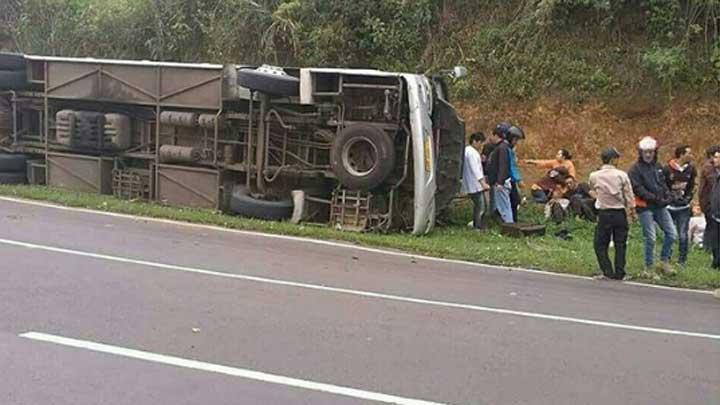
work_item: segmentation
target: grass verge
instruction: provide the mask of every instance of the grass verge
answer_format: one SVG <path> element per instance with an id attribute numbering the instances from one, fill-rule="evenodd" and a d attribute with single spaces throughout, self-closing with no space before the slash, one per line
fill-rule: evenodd
<path id="1" fill-rule="evenodd" d="M 0 195 L 55 203 L 66 206 L 87 208 L 95 210 L 213 225 L 229 228 L 354 243 L 359 245 L 394 249 L 416 254 L 496 265 L 517 266 L 548 271 L 588 276 L 598 273 L 592 245 L 594 224 L 572 219 L 561 226 L 549 224 L 547 236 L 521 239 L 503 237 L 495 227 L 479 233 L 464 226 L 470 218 L 470 206 L 465 202 L 460 202 L 452 208 L 448 225 L 439 227 L 430 235 L 417 237 L 402 233 L 387 234 L 342 232 L 326 227 L 262 221 L 227 215 L 208 210 L 169 207 L 157 204 L 120 200 L 110 196 L 74 192 L 38 186 L 14 186 L 0 185 Z M 639 276 L 642 269 L 642 242 L 639 225 L 632 225 L 628 249 L 628 273 L 635 277 L 637 281 L 671 286 L 701 289 L 720 288 L 720 272 L 709 269 L 710 259 L 708 254 L 698 249 L 691 250 L 687 267 L 674 276 L 664 276 L 659 279 L 644 279 Z M 539 209 L 531 207 L 522 211 L 522 220 L 534 222 L 542 221 L 542 215 Z M 573 240 L 562 240 L 552 235 L 561 228 L 569 230 Z"/>

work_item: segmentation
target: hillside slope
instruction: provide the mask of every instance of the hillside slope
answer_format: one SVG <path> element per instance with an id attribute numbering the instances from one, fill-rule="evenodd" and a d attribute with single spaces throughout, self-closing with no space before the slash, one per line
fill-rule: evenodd
<path id="1" fill-rule="evenodd" d="M 690 144 L 698 158 L 710 144 L 720 143 L 718 132 L 720 125 L 720 104 L 716 102 L 678 100 L 669 105 L 659 106 L 648 100 L 628 100 L 626 104 L 611 104 L 600 101 L 590 102 L 578 105 L 547 98 L 540 98 L 530 102 L 509 102 L 498 105 L 475 102 L 463 102 L 458 105 L 470 131 L 489 131 L 495 122 L 506 120 L 517 122 L 525 128 L 528 138 L 519 148 L 519 158 L 552 158 L 559 148 L 566 148 L 574 152 L 579 174 L 584 178 L 599 165 L 599 154 L 602 149 L 609 146 L 617 147 L 623 155 L 622 166 L 627 168 L 635 161 L 637 154 L 635 145 L 642 136 L 650 135 L 659 139 L 661 146 L 661 160 L 670 159 L 676 144 Z M 540 172 L 527 166 L 526 171 L 530 178 L 539 177 Z"/>

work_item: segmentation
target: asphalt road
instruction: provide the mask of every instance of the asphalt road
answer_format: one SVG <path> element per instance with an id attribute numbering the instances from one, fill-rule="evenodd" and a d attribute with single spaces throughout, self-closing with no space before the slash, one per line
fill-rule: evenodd
<path id="1" fill-rule="evenodd" d="M 459 264 L 320 243 L 89 213 L 0 200 L 0 365 L 0 404 L 337 404 L 388 403 L 515 404 L 720 404 L 720 302 L 708 294 Z"/>

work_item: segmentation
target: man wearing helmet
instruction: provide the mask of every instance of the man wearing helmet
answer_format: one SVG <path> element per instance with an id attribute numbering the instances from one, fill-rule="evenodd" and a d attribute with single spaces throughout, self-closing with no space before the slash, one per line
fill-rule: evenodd
<path id="1" fill-rule="evenodd" d="M 512 213 L 513 217 L 513 222 L 518 222 L 518 209 L 521 203 L 521 197 L 519 189 L 522 185 L 522 179 L 518 164 L 518 160 L 515 149 L 519 142 L 521 140 L 525 138 L 525 134 L 521 128 L 513 125 L 508 130 L 508 141 L 510 144 L 510 164 L 511 186 L 511 192 L 510 196 Z"/>
<path id="2" fill-rule="evenodd" d="M 512 149 L 524 135 L 519 128 L 512 126 L 505 127 L 502 123 L 495 128 L 499 132 L 503 132 L 504 139 L 498 143 L 490 155 L 487 162 L 487 176 L 493 198 L 493 206 L 498 213 L 504 223 L 514 223 L 512 194 L 515 183 L 519 178 L 519 173 L 515 159 L 515 155 Z"/>
<path id="3" fill-rule="evenodd" d="M 488 142 L 483 146 L 481 154 L 483 162 L 487 162 L 490 156 L 497 146 L 500 143 L 506 138 L 507 132 L 511 126 L 510 123 L 502 122 L 497 124 L 493 130 L 491 135 L 488 139 Z"/>
<path id="4" fill-rule="evenodd" d="M 630 170 L 629 174 L 636 197 L 636 209 L 643 232 L 646 271 L 651 271 L 654 264 L 654 255 L 656 235 L 656 223 L 664 233 L 664 238 L 660 257 L 661 261 L 660 271 L 667 273 L 672 273 L 669 261 L 671 256 L 672 248 L 677 238 L 677 232 L 670 213 L 667 208 L 672 199 L 662 168 L 658 163 L 657 157 L 658 143 L 653 137 L 645 137 L 638 143 L 639 159 Z"/>
<path id="5" fill-rule="evenodd" d="M 482 149 L 481 155 L 486 176 L 489 178 L 493 176 L 490 159 L 490 157 L 499 144 L 503 142 L 506 137 L 507 132 L 511 125 L 505 122 L 501 122 L 496 125 L 486 143 Z M 496 215 L 494 186 L 490 185 L 489 196 L 489 208 L 488 213 L 492 216 Z"/>

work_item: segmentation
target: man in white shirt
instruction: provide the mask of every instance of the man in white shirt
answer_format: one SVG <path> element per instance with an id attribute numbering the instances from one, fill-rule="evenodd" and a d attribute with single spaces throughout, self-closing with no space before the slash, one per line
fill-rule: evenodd
<path id="1" fill-rule="evenodd" d="M 464 158 L 462 188 L 461 191 L 470 196 L 474 206 L 473 213 L 473 228 L 478 229 L 482 229 L 482 220 L 486 210 L 486 202 L 485 193 L 488 189 L 483 169 L 481 154 L 480 152 L 483 146 L 485 139 L 485 135 L 481 132 L 477 132 L 472 134 L 464 152 Z"/>

